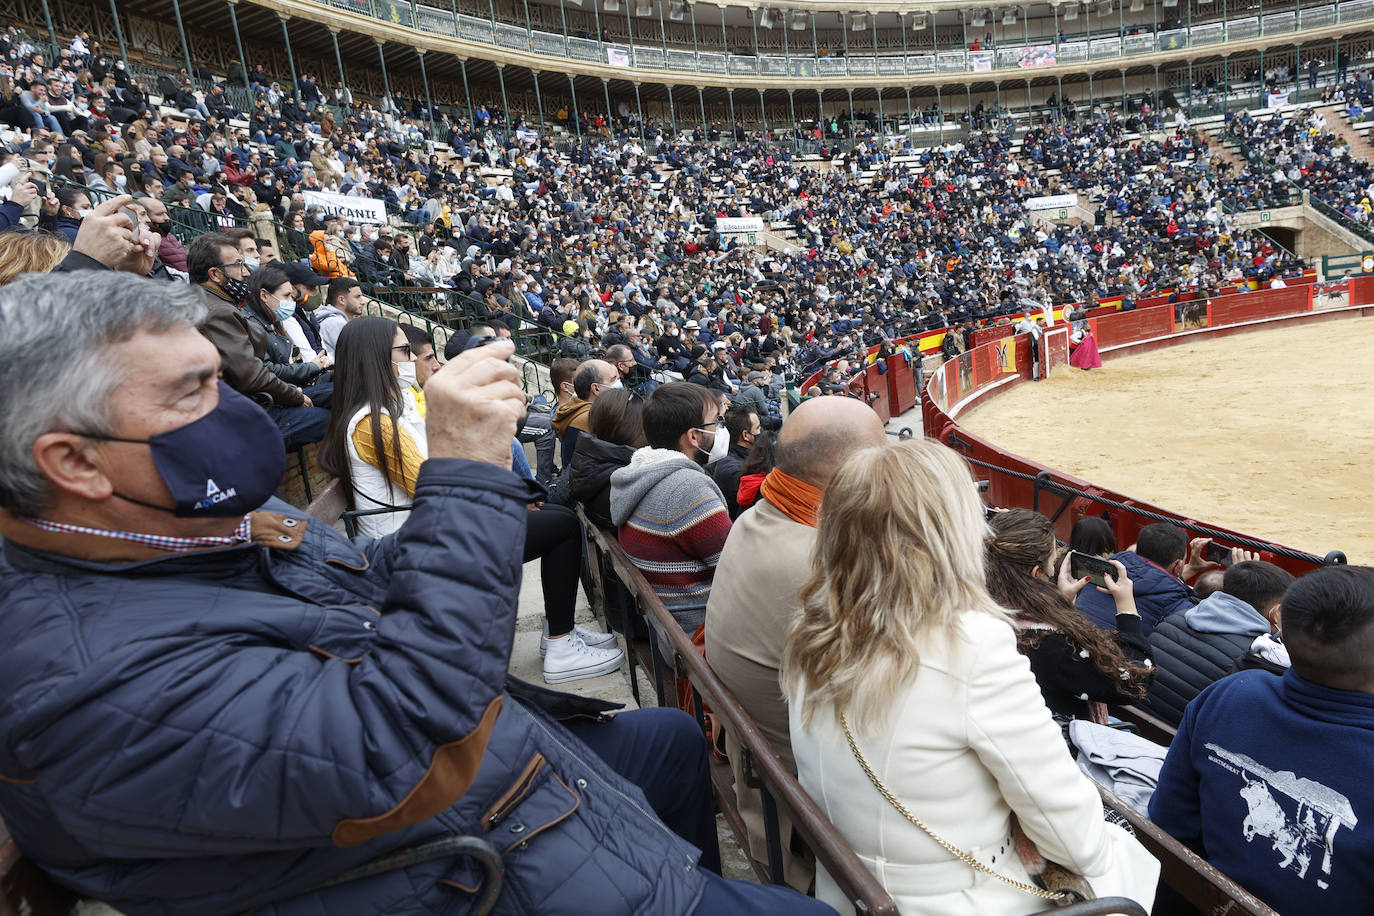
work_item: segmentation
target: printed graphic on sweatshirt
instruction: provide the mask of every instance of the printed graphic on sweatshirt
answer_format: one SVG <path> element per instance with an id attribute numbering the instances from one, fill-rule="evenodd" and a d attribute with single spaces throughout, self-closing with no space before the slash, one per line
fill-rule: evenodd
<path id="1" fill-rule="evenodd" d="M 1242 824 L 1243 836 L 1248 843 L 1260 836 L 1271 843 L 1271 848 L 1278 856 L 1279 868 L 1292 870 L 1306 880 L 1315 855 L 1319 856 L 1320 874 L 1315 876 L 1317 887 L 1326 890 L 1331 871 L 1337 833 L 1343 827 L 1353 830 L 1358 821 L 1349 800 L 1343 795 L 1319 783 L 1296 775 L 1292 772 L 1271 770 L 1246 755 L 1231 752 L 1215 744 L 1206 743 L 1210 761 L 1241 777 L 1240 797 L 1247 803 L 1248 813 Z"/>

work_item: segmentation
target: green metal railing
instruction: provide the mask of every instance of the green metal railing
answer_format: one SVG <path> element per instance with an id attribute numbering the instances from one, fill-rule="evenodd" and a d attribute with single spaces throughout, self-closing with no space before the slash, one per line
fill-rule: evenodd
<path id="1" fill-rule="evenodd" d="M 887 55 L 817 56 L 813 53 L 764 54 L 740 55 L 632 38 L 623 43 L 576 37 L 532 28 L 527 24 L 497 20 L 494 6 L 488 19 L 402 0 L 316 0 L 324 5 L 414 30 L 554 58 L 637 69 L 731 76 L 754 76 L 805 79 L 847 76 L 875 79 L 955 73 L 1015 72 L 1024 78 L 1038 67 L 1059 64 L 1086 64 L 1148 54 L 1217 46 L 1230 41 L 1283 36 L 1374 18 L 1374 0 L 1352 0 L 1307 8 L 1291 5 L 1229 16 L 1201 22 L 1189 21 L 1183 28 L 1159 29 L 1157 23 L 1127 22 L 1118 3 L 1117 17 L 1099 17 L 1097 32 L 1087 29 L 1059 41 L 1061 26 L 1056 6 L 1054 36 L 1001 43 L 995 49 L 970 51 L 966 41 L 957 47 Z M 1124 35 L 1127 26 L 1143 29 L 1140 34 Z M 1083 21 L 1089 25 L 1093 16 L 1090 8 Z"/>

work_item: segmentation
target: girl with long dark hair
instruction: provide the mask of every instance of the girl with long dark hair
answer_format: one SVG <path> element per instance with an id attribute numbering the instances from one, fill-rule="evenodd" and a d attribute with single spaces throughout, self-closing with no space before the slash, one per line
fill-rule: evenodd
<path id="1" fill-rule="evenodd" d="M 427 443 L 423 421 L 414 398 L 400 382 L 400 366 L 414 360 L 407 339 L 394 320 L 368 316 L 349 321 L 340 332 L 336 348 L 333 403 L 329 427 L 321 444 L 319 459 L 322 468 L 340 479 L 355 509 L 364 510 L 410 506 L 420 465 L 427 456 Z M 357 517 L 359 533 L 377 538 L 398 529 L 409 515 L 408 510 Z"/>
<path id="2" fill-rule="evenodd" d="M 992 532 L 986 543 L 988 592 L 1014 615 L 1019 650 L 1027 657 L 1047 705 L 1055 714 L 1073 718 L 1103 720 L 1091 704 L 1130 703 L 1144 698 L 1148 681 L 1153 673 L 1149 642 L 1141 631 L 1141 620 L 1135 607 L 1131 582 L 1124 567 L 1113 561 L 1118 577 L 1106 579 L 1117 608 L 1117 632 L 1112 635 L 1098 628 L 1074 607 L 1074 597 L 1088 582 L 1072 578 L 1070 561 L 1056 565 L 1057 544 L 1051 522 L 1039 513 L 1021 508 L 995 514 L 990 521 Z"/>

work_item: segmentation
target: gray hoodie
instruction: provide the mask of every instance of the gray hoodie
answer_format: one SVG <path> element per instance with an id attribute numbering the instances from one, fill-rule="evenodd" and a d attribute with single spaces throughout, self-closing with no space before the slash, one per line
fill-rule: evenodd
<path id="1" fill-rule="evenodd" d="M 1270 632 L 1270 623 L 1264 616 L 1248 603 L 1228 594 L 1218 591 L 1205 598 L 1196 606 L 1184 612 L 1184 618 L 1190 628 L 1200 633 L 1238 634 L 1256 636 Z"/>
<path id="2" fill-rule="evenodd" d="M 335 355 L 335 350 L 339 334 L 348 320 L 347 316 L 335 306 L 329 305 L 323 305 L 316 311 L 315 316 L 317 320 L 322 344 L 326 352 L 332 359 Z"/>

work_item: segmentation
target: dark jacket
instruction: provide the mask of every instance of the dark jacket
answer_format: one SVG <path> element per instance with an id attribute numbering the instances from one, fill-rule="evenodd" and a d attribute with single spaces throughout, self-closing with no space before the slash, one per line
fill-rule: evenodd
<path id="1" fill-rule="evenodd" d="M 221 360 L 221 376 L 235 390 L 250 397 L 261 394 L 270 397 L 275 406 L 303 406 L 304 396 L 300 388 L 278 377 L 264 362 L 268 349 L 267 339 L 260 324 L 249 320 L 244 310 L 226 299 L 222 293 L 212 287 L 201 286 L 208 314 L 198 330 L 218 349 Z"/>
<path id="2" fill-rule="evenodd" d="M 1364 762 L 1374 758 L 1374 694 L 1321 687 L 1290 670 L 1279 678 L 1262 671 L 1245 671 L 1212 684 L 1190 704 L 1164 762 L 1148 811 L 1151 820 L 1281 914 L 1367 913 L 1374 895 L 1374 835 L 1364 814 L 1374 808 L 1374 791 Z"/>
<path id="3" fill-rule="evenodd" d="M 317 884 L 393 851 L 452 834 L 483 836 L 502 850 L 506 877 L 498 913 L 567 911 L 567 895 L 592 895 L 598 914 L 690 914 L 703 893 L 697 851 L 661 825 L 645 797 L 539 707 L 573 699 L 508 680 L 527 506 L 542 491 L 506 470 L 457 459 L 430 459 L 420 471 L 410 520 L 393 536 L 353 541 L 277 499 L 253 515 L 251 544 L 170 555 L 102 537 L 51 534 L 1 516 L 5 556 L 0 572 L 0 814 L 24 852 L 64 884 L 132 915 L 256 912 L 257 916 L 423 916 L 466 912 L 480 874 L 469 859 L 439 859 L 317 892 Z"/>
<path id="4" fill-rule="evenodd" d="M 732 445 L 725 456 L 720 459 L 711 470 L 711 474 L 716 483 L 722 491 L 731 520 L 738 518 L 742 511 L 738 503 L 738 489 L 744 460 L 747 456 L 749 448 L 738 445 Z M 716 434 L 724 435 L 723 430 Z"/>
<path id="5" fill-rule="evenodd" d="M 1223 592 L 1216 592 L 1192 608 L 1172 615 L 1159 622 L 1149 639 L 1154 655 L 1156 673 L 1144 707 L 1173 726 L 1179 724 L 1188 703 L 1210 684 L 1230 673 L 1238 660 L 1248 652 L 1256 637 L 1270 630 L 1269 621 L 1249 604 Z"/>
<path id="6" fill-rule="evenodd" d="M 1128 704 L 1138 702 L 1140 698 L 1123 690 L 1123 681 L 1118 677 L 1110 677 L 1099 671 L 1090 658 L 1082 656 L 1080 648 L 1072 643 L 1064 633 L 1052 631 L 1044 633 L 1034 645 L 1019 646 L 1021 653 L 1027 657 L 1048 708 L 1053 714 L 1080 719 L 1088 718 L 1088 703 L 1092 701 L 1110 704 Z M 1117 629 L 1115 640 L 1128 660 L 1139 663 L 1151 658 L 1150 642 L 1142 635 L 1140 617 L 1122 614 L 1116 617 Z"/>
<path id="7" fill-rule="evenodd" d="M 610 514 L 611 473 L 628 465 L 635 451 L 634 447 L 604 442 L 587 433 L 577 437 L 571 465 L 570 485 L 573 498 L 581 505 L 588 519 L 599 528 L 613 533 L 616 529 Z"/>
<path id="8" fill-rule="evenodd" d="M 290 339 L 277 333 L 273 325 L 269 323 L 254 309 L 246 307 L 242 310 L 250 323 L 257 326 L 264 336 L 267 350 L 263 360 L 268 369 L 284 381 L 300 386 L 307 386 L 313 383 L 322 370 L 313 362 L 292 362 L 294 347 Z"/>
<path id="9" fill-rule="evenodd" d="M 1143 635 L 1148 636 L 1159 621 L 1172 614 L 1196 605 L 1198 600 L 1189 586 L 1157 565 L 1131 551 L 1123 551 L 1111 558 L 1122 563 L 1131 579 L 1136 607 L 1141 619 Z M 1116 616 L 1114 599 L 1095 588 L 1085 588 L 1079 594 L 1076 604 L 1080 611 L 1102 629 L 1115 629 Z"/>

